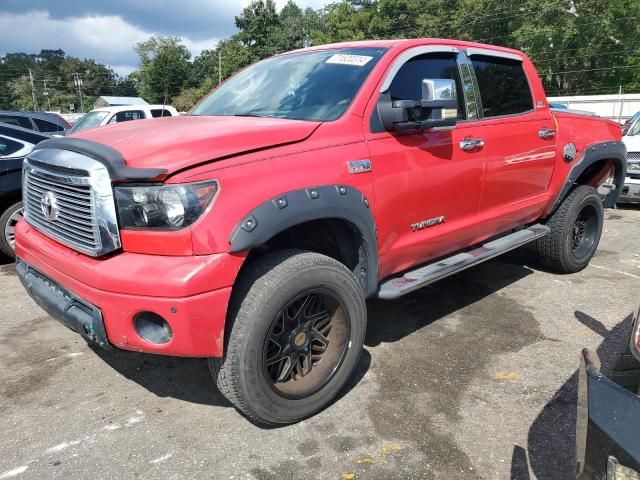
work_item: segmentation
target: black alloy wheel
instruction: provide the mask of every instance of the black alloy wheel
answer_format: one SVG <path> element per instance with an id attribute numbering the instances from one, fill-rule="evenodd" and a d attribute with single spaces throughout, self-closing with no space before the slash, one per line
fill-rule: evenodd
<path id="1" fill-rule="evenodd" d="M 273 389 L 284 398 L 299 399 L 312 395 L 324 387 L 331 379 L 340 366 L 346 353 L 350 336 L 350 329 L 346 311 L 336 296 L 330 291 L 323 289 L 315 289 L 299 294 L 280 311 L 273 322 L 263 348 L 263 358 L 265 373 Z"/>
<path id="2" fill-rule="evenodd" d="M 579 262 L 590 256 L 599 233 L 599 222 L 598 213 L 593 205 L 587 204 L 583 208 L 578 215 L 573 226 L 572 233 L 571 244 L 573 253 Z"/>

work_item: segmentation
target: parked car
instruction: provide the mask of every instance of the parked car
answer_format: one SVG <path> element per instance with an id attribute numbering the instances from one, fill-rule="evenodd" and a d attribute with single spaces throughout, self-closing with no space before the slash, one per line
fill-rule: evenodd
<path id="1" fill-rule="evenodd" d="M 26 161 L 26 221 L 17 224 L 17 273 L 29 293 L 48 313 L 98 346 L 170 355 L 206 357 L 219 390 L 250 419 L 267 424 L 287 424 L 310 416 L 332 401 L 355 369 L 365 338 L 367 297 L 392 300 L 527 243 L 535 242 L 540 260 L 547 268 L 568 274 L 585 269 L 596 250 L 603 227 L 603 207 L 613 207 L 620 189 L 613 189 L 603 202 L 595 188 L 612 165 L 619 188 L 625 177 L 626 154 L 619 125 L 604 119 L 549 109 L 541 81 L 527 55 L 514 49 L 450 40 L 419 39 L 358 42 L 322 46 L 281 54 L 254 64 L 221 85 L 184 116 L 99 128 L 40 143 Z"/>
<path id="2" fill-rule="evenodd" d="M 640 118 L 634 122 L 626 132 L 622 139 L 626 146 L 627 152 L 627 175 L 618 202 L 623 203 L 640 203 Z"/>
<path id="3" fill-rule="evenodd" d="M 554 103 L 550 102 L 549 104 L 549 108 L 554 109 L 559 109 L 564 110 L 568 109 L 568 106 L 566 104 L 562 103 Z"/>
<path id="4" fill-rule="evenodd" d="M 71 124 L 58 114 L 50 112 L 28 112 L 0 111 L 0 123 L 13 125 L 39 132 L 53 134 L 53 133 L 64 134 L 67 130 L 71 128 Z"/>
<path id="5" fill-rule="evenodd" d="M 131 105 L 127 106 L 123 106 L 105 107 L 92 110 L 79 119 L 67 133 L 72 134 L 85 130 L 101 126 L 128 121 L 153 118 L 173 116 L 178 116 L 178 113 L 174 107 L 166 105 Z"/>
<path id="6" fill-rule="evenodd" d="M 25 157 L 37 143 L 50 137 L 46 134 L 36 132 L 16 126 L 0 123 L 0 251 L 10 257 L 14 257 L 15 239 L 15 226 L 22 217 L 22 164 Z"/>
<path id="7" fill-rule="evenodd" d="M 640 311 L 636 311 L 629 346 L 613 369 L 610 380 L 601 373 L 601 365 L 597 353 L 586 349 L 582 352 L 579 377 L 579 384 L 576 437 L 577 474 L 578 480 L 640 480 L 640 443 L 637 430 L 640 425 L 640 318 Z"/>

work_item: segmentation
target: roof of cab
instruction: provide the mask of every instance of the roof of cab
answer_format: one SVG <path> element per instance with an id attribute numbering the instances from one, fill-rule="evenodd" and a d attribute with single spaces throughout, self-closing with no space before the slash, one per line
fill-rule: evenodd
<path id="1" fill-rule="evenodd" d="M 400 39 L 378 40 L 353 41 L 319 45 L 305 48 L 282 53 L 282 54 L 321 50 L 349 48 L 385 48 L 390 49 L 395 47 L 403 49 L 415 46 L 432 45 L 447 45 L 463 49 L 470 48 L 480 48 L 487 49 L 514 54 L 525 57 L 524 53 L 518 50 L 500 46 L 467 41 L 439 38 L 419 38 L 415 39 Z"/>

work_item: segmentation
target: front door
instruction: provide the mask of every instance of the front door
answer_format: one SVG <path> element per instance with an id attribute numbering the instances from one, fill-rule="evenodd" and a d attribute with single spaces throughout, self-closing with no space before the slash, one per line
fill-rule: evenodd
<path id="1" fill-rule="evenodd" d="M 384 132 L 374 120 L 367 127 L 367 141 L 370 152 L 374 180 L 375 208 L 378 232 L 380 275 L 384 277 L 441 255 L 463 248 L 473 241 L 476 216 L 481 194 L 484 165 L 484 151 L 481 145 L 463 150 L 461 142 L 475 139 L 479 135 L 477 113 L 469 100 L 473 94 L 473 85 L 467 83 L 458 63 L 458 54 L 450 47 L 448 51 L 420 54 L 411 58 L 398 70 L 389 86 L 392 100 L 410 100 L 421 99 L 422 79 L 454 79 L 457 85 L 458 103 L 458 123 L 454 129 L 399 132 Z M 371 118 L 375 120 L 376 111 L 370 107 Z"/>

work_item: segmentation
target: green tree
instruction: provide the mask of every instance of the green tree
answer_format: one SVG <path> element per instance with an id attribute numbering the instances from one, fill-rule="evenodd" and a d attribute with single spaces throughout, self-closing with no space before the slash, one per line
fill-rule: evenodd
<path id="1" fill-rule="evenodd" d="M 273 0 L 252 0 L 250 4 L 244 8 L 241 14 L 235 17 L 235 22 L 236 26 L 240 31 L 234 37 L 244 46 L 249 47 L 253 61 L 277 53 L 279 45 L 278 39 L 281 38 L 282 27 L 276 6 Z"/>
<path id="2" fill-rule="evenodd" d="M 180 39 L 175 37 L 151 37 L 148 41 L 137 43 L 135 50 L 140 59 L 139 84 L 139 92 L 146 100 L 152 103 L 162 103 L 178 94 L 188 83 L 191 77 L 190 75 L 191 65 L 189 61 L 191 56 L 187 48 L 182 44 Z"/>

